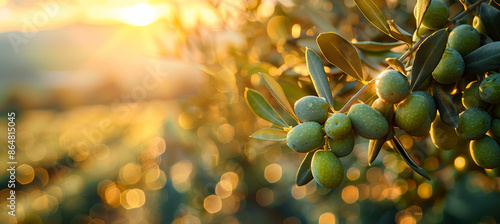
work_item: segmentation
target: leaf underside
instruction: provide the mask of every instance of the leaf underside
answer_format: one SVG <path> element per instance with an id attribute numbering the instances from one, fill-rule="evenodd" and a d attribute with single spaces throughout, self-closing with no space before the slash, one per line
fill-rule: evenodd
<path id="1" fill-rule="evenodd" d="M 420 86 L 432 73 L 435 68 L 438 64 L 445 50 L 447 41 L 447 33 L 445 29 L 440 29 L 424 40 L 421 45 L 416 52 L 415 58 L 413 64 L 412 69 L 410 73 L 410 84 L 412 91 L 420 87 Z"/>
<path id="2" fill-rule="evenodd" d="M 419 166 L 407 152 L 406 150 L 400 141 L 397 137 L 398 136 L 394 136 L 391 142 L 396 150 L 411 169 L 413 169 L 416 173 L 425 178 L 428 180 L 430 180 L 430 178 L 426 172 L 419 167 Z"/>
<path id="3" fill-rule="evenodd" d="M 311 170 L 311 164 L 312 158 L 315 152 L 315 151 L 307 153 L 307 154 L 304 158 L 297 172 L 296 177 L 296 185 L 298 186 L 302 186 L 310 182 L 313 178 L 313 176 Z"/>
<path id="4" fill-rule="evenodd" d="M 447 92 L 443 90 L 442 86 L 438 84 L 435 84 L 433 89 L 432 90 L 432 94 L 434 99 L 442 121 L 447 125 L 454 128 L 458 126 L 459 115 L 457 110 L 453 102 L 451 97 Z"/>
<path id="5" fill-rule="evenodd" d="M 317 42 L 320 49 L 322 53 L 328 61 L 332 64 L 336 66 L 343 71 L 348 75 L 361 82 L 366 83 L 363 77 L 362 65 L 361 60 L 356 48 L 352 44 L 336 33 L 331 32 L 320 34 L 317 38 Z"/>
<path id="6" fill-rule="evenodd" d="M 423 17 L 429 6 L 431 2 L 431 0 L 417 0 L 417 2 L 415 8 L 416 25 L 417 29 L 420 27 Z"/>
<path id="7" fill-rule="evenodd" d="M 367 20 L 371 23 L 377 28 L 384 33 L 389 36 L 391 36 L 389 31 L 389 27 L 386 21 L 386 19 L 380 10 L 374 2 L 370 0 L 354 0 L 359 9 Z"/>
<path id="8" fill-rule="evenodd" d="M 258 92 L 252 89 L 246 88 L 244 96 L 248 106 L 255 114 L 263 119 L 268 121 L 280 127 L 289 127 L 286 123 L 281 117 L 270 105 L 264 97 Z"/>
<path id="9" fill-rule="evenodd" d="M 313 50 L 308 48 L 306 51 L 306 61 L 307 67 L 310 73 L 311 79 L 318 95 L 319 96 L 325 98 L 325 99 L 332 109 L 333 107 L 333 98 L 328 79 L 324 70 L 323 63 L 321 59 Z"/>
<path id="10" fill-rule="evenodd" d="M 498 42 L 493 42 L 485 45 L 475 50 L 464 57 L 465 67 L 464 76 L 469 75 L 476 75 L 480 74 L 494 70 L 500 69 L 500 41 L 496 41 Z"/>
<path id="11" fill-rule="evenodd" d="M 288 132 L 281 129 L 267 128 L 263 128 L 265 129 L 261 129 L 253 133 L 250 137 L 257 139 L 271 141 L 285 141 L 287 136 L 287 134 Z"/>
<path id="12" fill-rule="evenodd" d="M 299 120 L 296 116 L 282 88 L 279 84 L 274 78 L 267 74 L 258 72 L 264 82 L 265 85 L 270 92 L 273 97 L 281 107 L 297 121 Z"/>

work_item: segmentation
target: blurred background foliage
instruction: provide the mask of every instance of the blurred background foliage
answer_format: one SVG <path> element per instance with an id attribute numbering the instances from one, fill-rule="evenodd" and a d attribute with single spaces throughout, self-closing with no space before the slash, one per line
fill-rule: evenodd
<path id="1" fill-rule="evenodd" d="M 0 31 L 0 70 L 1 136 L 7 136 L 7 112 L 16 111 L 17 177 L 17 217 L 7 215 L 7 200 L 0 201 L 2 223 L 284 223 L 494 223 L 500 220 L 500 181 L 497 170 L 483 170 L 474 165 L 465 145 L 450 151 L 438 151 L 427 138 L 413 139 L 406 134 L 400 137 L 404 145 L 433 179 L 428 181 L 413 173 L 391 149 L 383 150 L 371 167 L 367 163 L 367 141 L 359 138 L 353 153 L 343 160 L 347 178 L 338 190 L 328 190 L 313 182 L 301 187 L 295 186 L 295 173 L 304 155 L 292 152 L 285 144 L 249 139 L 249 135 L 261 128 L 270 127 L 269 123 L 256 117 L 247 107 L 243 95 L 245 87 L 259 90 L 276 106 L 256 72 L 266 72 L 280 82 L 291 104 L 304 95 L 315 95 L 304 61 L 305 46 L 317 50 L 315 38 L 320 32 L 335 31 L 351 41 L 393 41 L 367 22 L 351 0 L 153 0 L 149 1 L 133 0 L 69 0 L 61 1 L 14 0 L 0 2 Z M 378 0 L 374 1 L 386 16 L 408 31 L 414 31 L 413 7 L 417 1 Z M 337 110 L 361 87 L 333 67 L 325 67 L 331 83 Z M 367 74 L 376 75 L 382 68 L 385 57 L 400 53 L 390 51 L 376 52 L 364 51 Z M 0 174 L 2 184 L 1 198 L 8 198 L 6 168 Z M 447 1 L 453 15 L 462 10 L 459 1 Z M 7 163 L 7 147 L 2 142 L 3 153 L 0 163 Z M 370 90 L 361 100 L 370 101 Z"/>

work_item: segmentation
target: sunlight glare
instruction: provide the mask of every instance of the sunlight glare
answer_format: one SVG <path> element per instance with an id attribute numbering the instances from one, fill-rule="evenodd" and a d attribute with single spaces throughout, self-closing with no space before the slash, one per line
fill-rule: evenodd
<path id="1" fill-rule="evenodd" d="M 151 5 L 144 3 L 140 3 L 133 6 L 131 6 L 124 8 L 121 14 L 120 19 L 121 21 L 134 26 L 145 26 L 150 24 L 154 22 L 158 19 L 158 15 L 156 11 Z"/>

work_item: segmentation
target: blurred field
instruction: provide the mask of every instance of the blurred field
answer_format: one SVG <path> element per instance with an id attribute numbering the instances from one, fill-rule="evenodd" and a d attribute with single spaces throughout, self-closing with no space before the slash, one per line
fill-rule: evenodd
<path id="1" fill-rule="evenodd" d="M 15 218 L 7 214 L 7 200 L 1 200 L 0 223 L 108 223 L 112 224 L 183 223 L 420 223 L 495 223 L 499 220 L 500 180 L 493 171 L 486 172 L 473 168 L 468 172 L 459 172 L 474 164 L 468 154 L 456 150 L 461 159 L 450 162 L 451 153 L 438 151 L 429 140 L 401 136 L 402 141 L 426 170 L 432 173 L 432 183 L 416 176 L 394 152 L 384 149 L 373 166 L 366 165 L 367 140 L 359 139 L 353 153 L 346 158 L 346 179 L 339 189 L 329 190 L 312 182 L 302 187 L 295 187 L 295 174 L 304 155 L 294 153 L 283 143 L 261 141 L 247 137 L 254 132 L 271 124 L 258 118 L 248 109 L 243 96 L 245 87 L 259 90 L 276 106 L 257 75 L 258 71 L 272 74 L 282 85 L 291 103 L 303 96 L 315 94 L 305 69 L 303 50 L 307 47 L 316 48 L 308 39 L 298 41 L 297 37 L 313 37 L 322 31 L 338 31 L 350 39 L 384 41 L 379 32 L 363 19 L 353 2 L 320 0 L 308 1 L 279 0 L 275 1 L 243 0 L 239 1 L 189 0 L 152 1 L 129 0 L 56 1 L 50 2 L 27 0 L 23 1 L 0 1 L 0 53 L 0 136 L 7 136 L 7 112 L 16 111 L 17 211 Z M 413 1 L 389 1 L 375 1 L 403 27 L 411 30 Z M 344 77 L 336 76 L 338 83 L 334 89 L 336 106 L 341 106 L 353 94 L 347 90 L 360 85 L 343 86 Z M 10 174 L 2 168 L 0 198 L 7 198 L 10 190 L 5 187 Z M 8 161 L 6 143 L 2 143 L 1 165 Z"/>

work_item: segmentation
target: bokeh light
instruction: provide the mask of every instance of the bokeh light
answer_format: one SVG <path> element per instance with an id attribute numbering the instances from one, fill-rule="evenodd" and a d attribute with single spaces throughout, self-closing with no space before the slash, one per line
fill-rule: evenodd
<path id="1" fill-rule="evenodd" d="M 457 157 L 454 161 L 454 166 L 457 168 L 455 169 L 461 170 L 465 167 L 466 163 L 465 159 L 462 157 L 461 156 Z"/>
<path id="2" fill-rule="evenodd" d="M 427 183 L 423 183 L 419 185 L 418 189 L 418 193 L 420 197 L 426 199 L 431 197 L 433 192 L 432 191 L 432 186 Z"/>
<path id="3" fill-rule="evenodd" d="M 222 207 L 222 202 L 220 198 L 218 196 L 214 195 L 210 195 L 204 199 L 204 207 L 207 212 L 212 213 L 216 213 L 220 211 Z"/>
<path id="4" fill-rule="evenodd" d="M 16 169 L 18 176 L 17 174 L 16 180 L 20 183 L 25 185 L 30 183 L 33 181 L 35 174 L 34 168 L 27 164 L 22 164 Z"/>
<path id="5" fill-rule="evenodd" d="M 336 223 L 335 219 L 335 215 L 331 213 L 327 212 L 328 213 L 323 213 L 319 218 L 319 219 L 318 223 L 323 224 L 334 224 Z"/>
<path id="6" fill-rule="evenodd" d="M 342 198 L 346 203 L 351 204 L 357 201 L 359 197 L 359 192 L 357 187 L 352 185 L 350 186 L 344 187 L 342 191 Z"/>
<path id="7" fill-rule="evenodd" d="M 264 175 L 267 181 L 271 183 L 272 183 L 276 182 L 280 180 L 282 175 L 282 169 L 280 165 L 276 164 L 271 164 L 267 166 L 264 171 Z"/>

